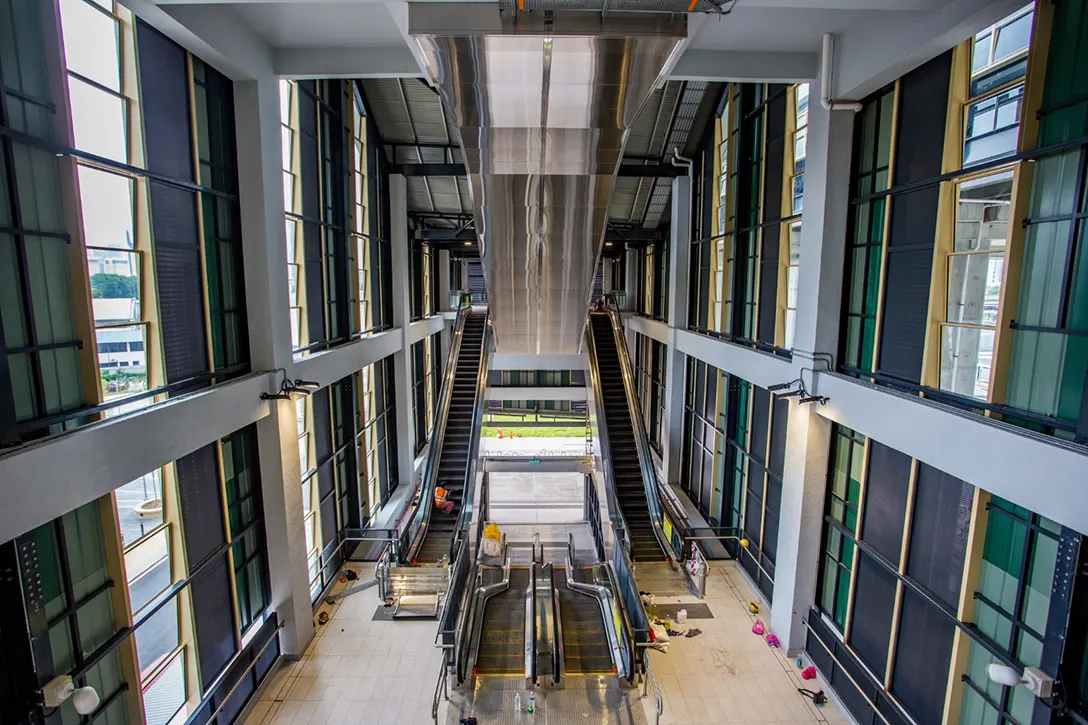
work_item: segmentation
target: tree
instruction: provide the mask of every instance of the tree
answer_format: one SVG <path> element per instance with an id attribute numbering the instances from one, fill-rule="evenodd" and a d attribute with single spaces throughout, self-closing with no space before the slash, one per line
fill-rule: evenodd
<path id="1" fill-rule="evenodd" d="M 92 297 L 98 299 L 130 299 L 138 297 L 137 277 L 108 273 L 98 273 L 91 276 Z"/>

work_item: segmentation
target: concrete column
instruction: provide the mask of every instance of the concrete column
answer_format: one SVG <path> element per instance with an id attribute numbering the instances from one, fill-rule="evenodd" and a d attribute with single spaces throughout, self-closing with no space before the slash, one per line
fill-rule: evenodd
<path id="1" fill-rule="evenodd" d="M 688 311 L 691 204 L 691 179 L 689 175 L 677 177 L 673 180 L 671 215 L 671 226 L 668 251 L 670 275 L 669 280 L 667 323 L 673 333 L 678 329 L 686 329 Z M 667 440 L 663 442 L 662 466 L 668 483 L 673 484 L 679 483 L 680 474 L 681 446 L 683 435 L 683 404 L 685 392 L 685 357 L 673 342 L 667 349 L 665 397 L 666 398 L 665 419 Z"/>
<path id="2" fill-rule="evenodd" d="M 247 131 L 237 135 L 241 220 L 250 354 L 254 371 L 284 369 L 290 378 L 294 369 L 290 331 L 279 114 L 279 81 L 271 74 L 255 80 L 234 82 L 237 125 Z M 272 414 L 257 421 L 260 470 L 271 588 L 271 605 L 284 625 L 280 638 L 283 655 L 298 658 L 314 635 L 307 564 L 296 415 L 294 401 L 274 401 Z"/>
<path id="3" fill-rule="evenodd" d="M 451 293 L 450 262 L 450 254 L 448 250 L 440 250 L 437 258 L 438 272 L 439 311 L 450 311 L 454 309 L 450 300 Z M 452 323 L 447 319 L 443 325 L 439 339 L 440 343 L 441 361 L 444 365 L 448 357 L 452 335 Z"/>
<path id="4" fill-rule="evenodd" d="M 625 310 L 635 310 L 637 305 L 636 296 L 638 288 L 638 282 L 639 254 L 638 250 L 629 249 L 624 252 L 625 256 L 625 293 L 626 299 Z"/>
<path id="5" fill-rule="evenodd" d="M 439 296 L 437 308 L 441 311 L 446 311 L 452 309 L 450 302 L 451 283 L 450 276 L 450 254 L 448 250 L 440 250 L 437 254 L 438 296 Z"/>
<path id="6" fill-rule="evenodd" d="M 814 394 L 812 369 L 828 369 L 824 362 L 813 360 L 812 351 L 834 353 L 837 347 L 847 221 L 853 122 L 852 111 L 825 111 L 818 102 L 809 105 L 809 117 L 798 297 L 808 303 L 797 308 L 793 364 L 797 378 L 801 376 Z M 772 628 L 791 655 L 804 648 L 805 628 L 801 621 L 814 601 L 818 570 L 831 429 L 831 421 L 816 414 L 812 406 L 791 403 L 787 435 L 777 554 L 774 601 L 771 613 Z"/>
<path id="7" fill-rule="evenodd" d="M 406 179 L 403 175 L 391 174 L 389 180 L 391 235 L 391 260 L 393 299 L 393 324 L 401 336 L 401 347 L 394 355 L 396 419 L 396 435 L 398 442 L 398 476 L 401 486 L 414 486 L 415 435 L 412 415 L 413 411 L 410 345 L 408 338 L 408 329 L 411 317 L 407 214 Z"/>

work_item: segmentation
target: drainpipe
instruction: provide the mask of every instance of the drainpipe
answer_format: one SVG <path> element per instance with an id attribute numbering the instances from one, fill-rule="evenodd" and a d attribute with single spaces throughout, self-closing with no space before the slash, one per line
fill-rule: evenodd
<path id="1" fill-rule="evenodd" d="M 692 159 L 680 156 L 679 152 L 677 147 L 674 147 L 672 157 L 669 162 L 675 166 L 689 169 L 693 166 L 693 161 Z"/>
<path id="2" fill-rule="evenodd" d="M 834 44 L 834 36 L 830 33 L 824 33 L 822 37 L 821 72 L 821 92 L 820 99 L 822 107 L 826 110 L 849 110 L 856 113 L 861 110 L 862 104 L 857 102 L 841 101 L 834 101 L 830 98 L 831 88 L 831 78 Z"/>

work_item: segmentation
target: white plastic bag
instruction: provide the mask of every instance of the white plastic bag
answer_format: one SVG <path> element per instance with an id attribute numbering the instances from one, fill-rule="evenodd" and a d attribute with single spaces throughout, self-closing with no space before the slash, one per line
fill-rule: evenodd
<path id="1" fill-rule="evenodd" d="M 676 617 L 676 621 L 678 624 L 682 624 L 686 622 L 688 614 L 686 609 L 680 609 L 677 613 Z"/>
<path id="2" fill-rule="evenodd" d="M 502 556 L 502 545 L 501 541 L 489 538 L 483 538 L 481 542 L 481 550 L 484 555 L 494 557 Z"/>

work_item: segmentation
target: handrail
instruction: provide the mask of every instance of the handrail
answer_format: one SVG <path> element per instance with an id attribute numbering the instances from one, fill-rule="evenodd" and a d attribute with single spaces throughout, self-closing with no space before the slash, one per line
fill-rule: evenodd
<path id="1" fill-rule="evenodd" d="M 643 482 L 655 534 L 664 552 L 673 552 L 674 558 L 682 559 L 682 549 L 678 557 L 671 542 L 664 536 L 662 518 L 663 512 L 656 474 L 650 452 L 648 436 L 645 430 L 641 409 L 633 374 L 633 370 L 623 333 L 622 321 L 616 309 L 606 306 L 606 312 L 609 316 L 619 359 L 621 375 L 628 400 L 628 411 L 631 419 Z M 676 526 L 682 522 L 676 521 Z"/>
<path id="2" fill-rule="evenodd" d="M 553 570 L 552 604 L 554 627 L 554 645 L 552 654 L 553 666 L 553 681 L 558 684 L 565 675 L 564 642 L 561 614 L 558 591 L 554 584 L 554 568 Z"/>
<path id="3" fill-rule="evenodd" d="M 661 716 L 663 713 L 663 699 L 661 689 L 651 664 L 651 659 L 648 651 L 643 656 L 644 673 L 643 678 L 644 682 L 643 693 L 643 697 L 649 696 L 649 687 L 652 682 L 655 704 L 655 725 L 659 725 Z"/>
<path id="4" fill-rule="evenodd" d="M 278 641 L 278 632 L 285 627 L 285 622 L 279 622 L 273 631 L 257 653 L 252 658 L 248 665 L 238 675 L 235 683 L 226 694 L 218 706 L 207 720 L 207 722 L 211 723 L 227 704 L 231 701 L 232 697 L 244 681 L 245 677 L 258 663 L 266 650 L 273 641 Z M 231 668 L 224 669 L 224 675 L 229 672 Z M 209 694 L 215 691 L 214 688 L 209 688 Z"/>
<path id="5" fill-rule="evenodd" d="M 618 599 L 609 588 L 595 583 L 578 582 L 574 578 L 574 550 L 573 534 L 569 534 L 565 564 L 567 572 L 567 587 L 572 590 L 583 593 L 596 599 L 601 610 L 605 634 L 607 639 L 611 658 L 618 674 L 623 677 L 631 676 L 624 664 L 622 653 L 625 649 L 621 640 L 622 633 L 615 630 L 616 619 L 611 612 L 616 611 L 621 621 L 626 616 Z M 608 577 L 607 565 L 599 564 L 587 568 L 594 568 L 594 566 L 603 566 Z"/>
<path id="6" fill-rule="evenodd" d="M 524 635 L 525 645 L 525 675 L 527 686 L 531 688 L 536 686 L 535 635 L 535 600 L 536 566 L 529 566 L 529 583 L 526 590 Z"/>
<path id="7" fill-rule="evenodd" d="M 462 646 L 458 648 L 458 658 L 456 662 L 458 683 L 464 684 L 467 674 L 473 669 L 467 665 L 471 658 L 473 668 L 481 637 L 484 612 L 488 600 L 496 594 L 509 588 L 511 568 L 509 553 L 504 540 L 504 552 L 503 579 L 493 584 L 481 586 L 483 566 L 477 566 L 476 587 L 462 626 L 460 639 Z"/>
<path id="8" fill-rule="evenodd" d="M 435 635 L 434 646 L 446 649 L 450 649 L 456 646 L 457 628 L 461 621 L 465 596 L 464 583 L 468 578 L 468 568 L 471 557 L 464 554 L 468 544 L 462 541 L 457 554 L 453 559 L 442 612 L 439 618 L 439 628 Z M 449 628 L 449 620 L 451 611 L 457 614 L 457 621 L 453 629 Z M 449 635 L 453 635 L 455 641 L 438 643 L 440 638 L 444 640 Z"/>
<path id="9" fill-rule="evenodd" d="M 447 701 L 449 701 L 448 686 L 448 651 L 444 650 L 442 656 L 442 664 L 438 681 L 436 685 L 432 701 L 432 714 L 433 722 L 438 725 L 438 713 L 440 705 L 441 695 Z"/>
<path id="10" fill-rule="evenodd" d="M 470 307 L 461 305 L 458 310 L 440 391 L 438 412 L 435 417 L 431 445 L 424 463 L 421 491 L 417 504 L 417 510 L 404 532 L 408 541 L 408 549 L 400 559 L 406 562 L 413 561 L 426 536 L 432 509 L 433 493 L 436 483 L 439 462 L 443 446 L 446 424 L 451 403 L 455 372 L 465 325 Z"/>

